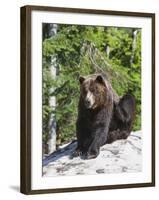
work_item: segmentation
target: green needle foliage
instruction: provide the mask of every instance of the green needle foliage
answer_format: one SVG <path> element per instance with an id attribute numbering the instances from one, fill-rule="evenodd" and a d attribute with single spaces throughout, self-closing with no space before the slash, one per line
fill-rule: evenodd
<path id="1" fill-rule="evenodd" d="M 51 113 L 55 113 L 57 125 L 56 127 L 57 139 L 57 145 L 72 140 L 75 136 L 75 127 L 77 116 L 77 111 L 79 95 L 79 84 L 78 80 L 80 75 L 86 75 L 94 73 L 105 73 L 107 77 L 110 81 L 115 91 L 121 96 L 128 92 L 135 96 L 137 104 L 136 118 L 134 126 L 134 130 L 141 129 L 141 29 L 107 27 L 83 26 L 81 25 L 57 25 L 57 33 L 51 37 L 43 40 L 43 143 L 46 144 L 48 139 L 49 126 L 48 126 Z M 56 78 L 52 79 L 50 72 L 51 64 L 51 58 L 54 58 L 57 73 Z M 49 99 L 52 95 L 56 97 L 56 107 L 52 109 L 49 105 Z M 137 31 L 136 37 L 132 34 Z"/>

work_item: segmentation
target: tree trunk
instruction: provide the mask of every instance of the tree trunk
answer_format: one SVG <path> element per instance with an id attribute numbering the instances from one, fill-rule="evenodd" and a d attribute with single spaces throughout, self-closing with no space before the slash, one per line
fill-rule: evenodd
<path id="1" fill-rule="evenodd" d="M 56 124 L 55 115 L 52 113 L 51 113 L 48 120 L 48 133 L 47 150 L 48 155 L 56 150 Z M 57 32 L 57 25 L 55 24 L 43 24 L 43 40 L 47 38 L 53 37 Z M 56 77 L 57 66 L 56 61 L 56 57 L 53 55 L 51 55 L 49 61 L 50 59 L 50 73 L 52 77 L 52 79 L 55 79 Z M 54 110 L 56 106 L 56 97 L 54 96 L 50 96 L 49 101 L 49 107 L 50 107 Z M 50 88 L 50 89 L 49 93 L 52 94 L 54 90 L 54 88 Z"/>
<path id="2" fill-rule="evenodd" d="M 132 48 L 132 52 L 130 60 L 130 67 L 132 67 L 134 60 L 135 51 L 136 47 L 136 43 L 138 30 L 135 29 L 135 31 L 134 29 L 132 34 L 133 34 L 132 38 L 133 36 Z"/>
<path id="3" fill-rule="evenodd" d="M 106 49 L 105 49 L 107 57 L 109 58 L 110 50 L 110 49 L 109 45 L 106 45 Z"/>
<path id="4" fill-rule="evenodd" d="M 56 150 L 56 125 L 55 114 L 51 113 L 50 116 L 49 121 L 49 125 L 48 123 L 49 129 L 48 127 L 49 132 L 48 135 L 49 133 L 48 146 L 48 152 L 49 154 Z M 56 58 L 52 56 L 50 70 L 52 78 L 55 79 L 56 77 Z M 56 97 L 54 96 L 50 96 L 49 101 L 49 105 L 54 111 L 56 104 Z M 50 95 L 54 90 L 54 88 L 50 88 Z"/>

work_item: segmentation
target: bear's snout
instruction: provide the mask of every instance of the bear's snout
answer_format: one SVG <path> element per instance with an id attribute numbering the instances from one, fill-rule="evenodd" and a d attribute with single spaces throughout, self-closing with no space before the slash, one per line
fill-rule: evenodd
<path id="1" fill-rule="evenodd" d="M 91 106 L 91 103 L 89 99 L 87 99 L 86 98 L 85 103 L 86 108 L 91 108 L 92 104 Z"/>
<path id="2" fill-rule="evenodd" d="M 86 108 L 90 108 L 94 105 L 95 101 L 94 96 L 90 91 L 88 91 L 84 101 L 84 103 L 86 107 Z"/>

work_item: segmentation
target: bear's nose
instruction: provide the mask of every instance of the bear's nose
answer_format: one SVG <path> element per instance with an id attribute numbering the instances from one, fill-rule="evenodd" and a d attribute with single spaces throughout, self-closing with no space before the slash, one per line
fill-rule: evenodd
<path id="1" fill-rule="evenodd" d="M 89 99 L 86 99 L 85 102 L 86 107 L 90 107 L 91 103 Z"/>

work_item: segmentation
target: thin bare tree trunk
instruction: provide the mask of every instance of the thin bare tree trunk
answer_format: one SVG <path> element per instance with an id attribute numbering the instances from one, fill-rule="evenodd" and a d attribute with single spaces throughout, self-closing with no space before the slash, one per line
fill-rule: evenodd
<path id="1" fill-rule="evenodd" d="M 51 113 L 48 120 L 48 133 L 47 150 L 48 155 L 56 150 L 56 123 L 55 114 L 53 113 Z M 43 40 L 47 38 L 53 37 L 53 36 L 57 34 L 57 25 L 55 24 L 44 24 L 43 27 Z M 49 61 L 50 59 L 50 72 L 52 79 L 55 79 L 56 77 L 56 71 L 57 67 L 56 58 L 54 55 L 51 55 Z M 56 97 L 54 96 L 50 96 L 49 99 L 49 107 L 50 107 L 54 110 L 56 106 Z M 54 90 L 54 88 L 50 88 L 50 89 L 49 93 L 52 94 Z"/>
<path id="2" fill-rule="evenodd" d="M 136 43 L 138 30 L 133 30 L 133 39 L 132 48 L 132 52 L 130 60 L 130 66 L 132 66 L 134 61 L 134 57 L 136 48 Z"/>
<path id="3" fill-rule="evenodd" d="M 49 131 L 48 148 L 48 152 L 49 154 L 55 151 L 56 149 L 56 123 L 55 114 L 51 113 L 50 115 L 49 122 L 48 127 L 49 125 Z M 54 57 L 52 57 L 51 62 L 50 70 L 52 78 L 55 79 L 56 77 L 56 58 Z M 54 96 L 50 96 L 49 101 L 49 106 L 54 110 L 56 106 L 56 97 Z M 54 88 L 51 88 L 50 91 L 50 95 L 54 90 Z"/>

